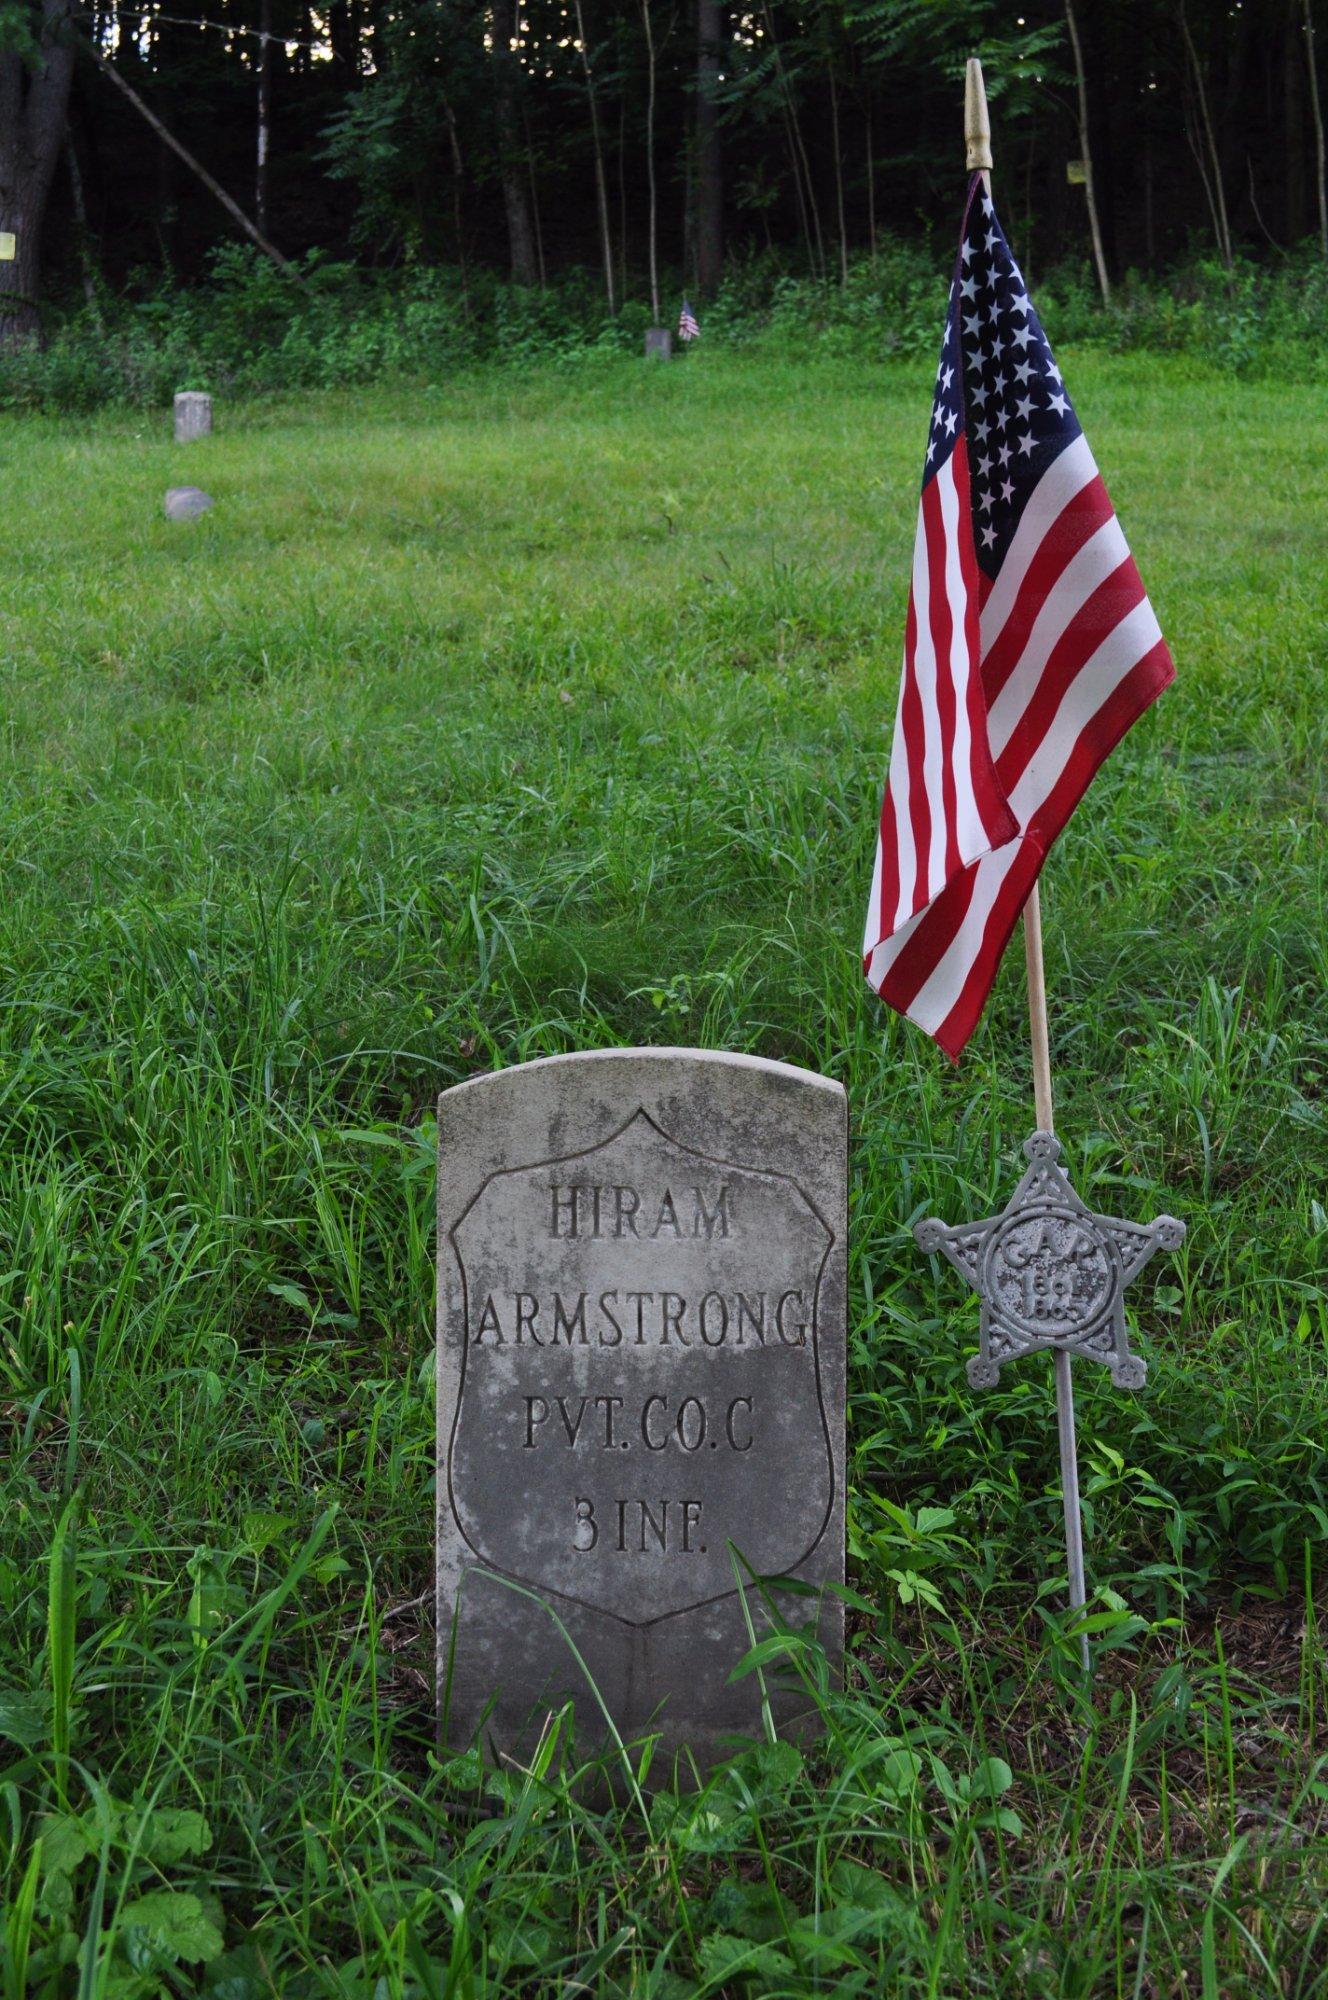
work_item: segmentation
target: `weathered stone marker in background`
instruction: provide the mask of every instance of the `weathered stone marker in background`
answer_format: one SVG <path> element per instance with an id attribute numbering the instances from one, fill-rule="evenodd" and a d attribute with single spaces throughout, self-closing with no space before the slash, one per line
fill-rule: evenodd
<path id="1" fill-rule="evenodd" d="M 174 436 L 177 443 L 189 442 L 211 434 L 212 429 L 212 400 L 210 395 L 202 392 L 177 392 L 174 398 Z"/>
<path id="2" fill-rule="evenodd" d="M 210 495 L 194 486 L 168 488 L 164 501 L 164 511 L 169 520 L 192 520 L 211 510 L 215 503 Z"/>
<path id="3" fill-rule="evenodd" d="M 647 329 L 644 338 L 644 351 L 646 359 L 670 360 L 672 353 L 672 331 L 667 328 L 655 326 Z"/>
<path id="4" fill-rule="evenodd" d="M 574 1698 L 580 1742 L 604 1735 L 597 1704 L 547 1604 L 567 1628 L 624 1738 L 660 1727 L 665 1753 L 687 1746 L 702 1764 L 734 1733 L 760 1733 L 758 1681 L 726 1678 L 749 1645 L 739 1581 L 758 1635 L 769 1626 L 750 1572 L 822 1585 L 843 1580 L 844 1516 L 846 1097 L 838 1083 L 779 1063 L 700 1051 L 623 1050 L 545 1059 L 445 1091 L 439 1101 L 438 1498 L 438 1695 L 448 1740 L 465 1744 L 479 1727 L 492 1746 L 519 1757 L 531 1748 L 547 1709 Z M 820 1634 L 836 1660 L 843 1648 L 842 1599 L 822 1595 Z M 784 1592 L 780 1609 L 795 1623 L 815 1614 L 816 1599 Z M 785 1727 L 806 1704 L 794 1690 L 770 1689 Z"/>

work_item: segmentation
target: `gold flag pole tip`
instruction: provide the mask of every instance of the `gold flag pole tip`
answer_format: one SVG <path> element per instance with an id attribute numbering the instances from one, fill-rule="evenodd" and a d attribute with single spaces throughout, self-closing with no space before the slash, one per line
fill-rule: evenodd
<path id="1" fill-rule="evenodd" d="M 965 133 L 967 170 L 971 171 L 992 170 L 991 133 L 981 62 L 975 56 L 967 61 L 965 85 Z"/>

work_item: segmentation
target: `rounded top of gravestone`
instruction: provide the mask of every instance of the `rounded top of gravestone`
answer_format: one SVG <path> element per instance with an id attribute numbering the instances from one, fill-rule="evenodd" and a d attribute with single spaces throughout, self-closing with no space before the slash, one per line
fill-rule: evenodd
<path id="1" fill-rule="evenodd" d="M 842 1100 L 846 1094 L 843 1085 L 833 1077 L 770 1058 L 732 1050 L 678 1047 L 673 1045 L 649 1045 L 636 1047 L 617 1047 L 562 1053 L 534 1059 L 520 1065 L 467 1078 L 442 1093 L 440 1099 L 456 1099 L 461 1092 L 486 1090 L 501 1082 L 502 1088 L 511 1088 L 511 1078 L 545 1074 L 587 1075 L 599 1067 L 609 1076 L 615 1068 L 658 1068 L 662 1072 L 685 1070 L 693 1072 L 759 1072 L 775 1080 L 807 1087 Z"/>
<path id="2" fill-rule="evenodd" d="M 164 511 L 169 520 L 188 520 L 196 518 L 210 510 L 216 504 L 211 496 L 195 485 L 169 488 L 164 498 Z"/>

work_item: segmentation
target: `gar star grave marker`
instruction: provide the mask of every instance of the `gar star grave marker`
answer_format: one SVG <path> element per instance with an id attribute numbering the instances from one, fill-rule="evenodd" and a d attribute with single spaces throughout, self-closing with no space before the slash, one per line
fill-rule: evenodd
<path id="1" fill-rule="evenodd" d="M 915 1236 L 924 1252 L 940 1252 L 971 1284 L 981 1298 L 980 1351 L 966 1366 L 973 1387 L 995 1387 L 1003 1364 L 1033 1351 L 1058 1349 L 1107 1364 L 1116 1387 L 1142 1388 L 1147 1364 L 1129 1351 L 1124 1314 L 1124 1290 L 1158 1249 L 1177 1249 L 1184 1238 L 1185 1225 L 1165 1214 L 1146 1226 L 1092 1213 L 1080 1199 L 1059 1163 L 1060 1143 L 1048 1133 L 1038 1131 L 1024 1143 L 1030 1165 L 1004 1210 L 994 1217 L 954 1228 L 932 1217 L 916 1225 Z"/>
<path id="2" fill-rule="evenodd" d="M 759 1635 L 769 1621 L 751 1574 L 818 1586 L 842 1581 L 846 1111 L 840 1085 L 782 1064 L 698 1051 L 625 1050 L 546 1059 L 460 1085 L 439 1098 L 439 1702 L 448 1739 L 465 1744 L 479 1729 L 492 1748 L 522 1757 L 550 1709 L 573 1699 L 581 1744 L 603 1736 L 600 1708 L 551 1610 L 567 1630 L 624 1739 L 660 1729 L 664 1756 L 685 1746 L 703 1764 L 734 1734 L 760 1733 L 759 1683 L 727 1676 L 750 1645 L 743 1604 Z M 842 1647 L 842 1600 L 820 1596 L 820 1634 L 836 1658 Z M 818 1616 L 817 1595 L 784 1591 L 767 1586 L 793 1623 Z M 806 1704 L 767 1678 L 783 1726 Z"/>

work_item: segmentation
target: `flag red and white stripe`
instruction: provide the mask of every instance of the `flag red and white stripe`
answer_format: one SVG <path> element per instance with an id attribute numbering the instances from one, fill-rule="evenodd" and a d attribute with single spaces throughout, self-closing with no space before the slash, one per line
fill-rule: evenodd
<path id="1" fill-rule="evenodd" d="M 1174 668 L 1102 482 L 979 175 L 971 185 L 938 375 L 916 537 L 898 709 L 864 942 L 866 976 L 883 997 L 957 1057 L 978 1022 L 1007 941 L 1048 851 L 1107 754 L 1173 677 Z"/>

